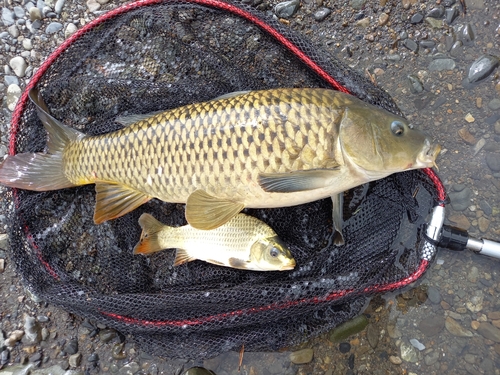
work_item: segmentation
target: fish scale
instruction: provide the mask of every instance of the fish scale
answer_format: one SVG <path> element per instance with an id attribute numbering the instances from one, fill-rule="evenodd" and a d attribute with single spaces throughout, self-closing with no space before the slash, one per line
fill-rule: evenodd
<path id="1" fill-rule="evenodd" d="M 299 89 L 295 90 L 275 90 L 255 92 L 232 98 L 190 105 L 156 115 L 108 135 L 87 137 L 68 146 L 65 154 L 69 156 L 66 162 L 66 175 L 74 184 L 91 183 L 98 181 L 117 181 L 165 201 L 183 203 L 194 190 L 201 188 L 210 194 L 232 199 L 236 196 L 247 199 L 248 181 L 257 181 L 258 173 L 283 173 L 300 169 L 327 168 L 332 156 L 332 144 L 325 135 L 325 124 L 338 123 L 342 112 L 331 110 L 328 105 L 332 98 L 314 90 Z M 307 125 L 303 123 L 303 116 L 308 116 Z"/>

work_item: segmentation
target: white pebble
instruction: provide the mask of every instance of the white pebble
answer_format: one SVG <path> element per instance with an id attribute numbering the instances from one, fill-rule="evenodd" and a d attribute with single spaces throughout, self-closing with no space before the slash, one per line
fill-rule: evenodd
<path id="1" fill-rule="evenodd" d="M 22 41 L 23 48 L 28 51 L 32 50 L 32 48 L 33 48 L 31 39 L 30 39 L 27 38 Z"/>
<path id="2" fill-rule="evenodd" d="M 21 95 L 21 91 L 20 87 L 16 84 L 12 84 L 8 86 L 7 93 L 7 106 L 10 111 L 13 111 Z"/>
<path id="3" fill-rule="evenodd" d="M 416 339 L 410 339 L 410 343 L 416 348 L 420 351 L 424 350 L 425 349 L 425 345 L 421 343 L 421 342 Z"/>
<path id="4" fill-rule="evenodd" d="M 15 56 L 17 57 L 12 58 L 9 63 L 10 66 L 13 70 L 16 75 L 21 78 L 25 76 L 27 65 L 26 61 L 20 56 Z"/>
<path id="5" fill-rule="evenodd" d="M 56 5 L 55 3 L 54 11 L 58 14 L 60 14 L 64 5 L 65 1 L 66 0 L 57 0 Z"/>
<path id="6" fill-rule="evenodd" d="M 88 0 L 86 4 L 90 12 L 94 12 L 99 10 L 101 6 L 96 0 Z"/>
<path id="7" fill-rule="evenodd" d="M 69 23 L 66 28 L 65 33 L 65 38 L 67 38 L 74 34 L 77 30 L 77 26 L 75 24 L 71 23 Z"/>

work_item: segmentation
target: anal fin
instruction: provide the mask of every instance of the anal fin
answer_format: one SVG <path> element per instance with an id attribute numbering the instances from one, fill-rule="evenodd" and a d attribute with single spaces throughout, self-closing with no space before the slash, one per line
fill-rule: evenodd
<path id="1" fill-rule="evenodd" d="M 174 262 L 174 266 L 182 265 L 182 264 L 196 260 L 196 258 L 189 255 L 187 251 L 183 249 L 177 249 L 176 254 L 175 260 Z"/>
<path id="2" fill-rule="evenodd" d="M 344 245 L 345 241 L 342 233 L 343 225 L 343 193 L 339 193 L 331 197 L 332 201 L 332 216 L 333 224 L 335 232 L 333 241 L 335 245 L 339 246 Z"/>
<path id="3" fill-rule="evenodd" d="M 96 205 L 94 215 L 94 223 L 99 224 L 108 220 L 120 217 L 124 215 L 150 200 L 152 197 L 146 194 L 117 183 L 97 182 L 96 185 Z"/>
<path id="4" fill-rule="evenodd" d="M 245 207 L 243 203 L 230 201 L 214 197 L 202 190 L 197 190 L 188 197 L 186 204 L 186 218 L 189 224 L 194 228 L 204 230 L 211 230 L 219 227 L 227 222 L 235 216 Z"/>

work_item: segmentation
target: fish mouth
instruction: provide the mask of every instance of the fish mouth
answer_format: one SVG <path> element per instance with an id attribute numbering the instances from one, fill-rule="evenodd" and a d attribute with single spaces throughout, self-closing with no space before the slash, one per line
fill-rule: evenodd
<path id="1" fill-rule="evenodd" d="M 438 144 L 431 144 L 430 140 L 426 138 L 425 140 L 424 147 L 418 156 L 417 161 L 418 167 L 422 168 L 426 168 L 436 167 L 438 170 L 438 167 L 435 161 L 441 150 L 441 146 Z"/>
<path id="2" fill-rule="evenodd" d="M 296 263 L 297 262 L 293 261 L 289 263 L 281 266 L 280 271 L 291 270 L 295 268 L 296 264 Z"/>

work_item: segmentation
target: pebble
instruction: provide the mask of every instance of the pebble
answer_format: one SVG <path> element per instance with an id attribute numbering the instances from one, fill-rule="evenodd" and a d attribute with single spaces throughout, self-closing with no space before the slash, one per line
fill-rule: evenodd
<path id="1" fill-rule="evenodd" d="M 47 27 L 45 31 L 46 34 L 53 34 L 59 31 L 63 28 L 63 25 L 61 23 L 57 22 L 51 22 Z"/>
<path id="2" fill-rule="evenodd" d="M 407 39 L 405 39 L 403 43 L 405 47 L 414 52 L 417 52 L 418 50 L 418 44 L 413 40 L 409 38 Z"/>
<path id="3" fill-rule="evenodd" d="M 87 7 L 90 12 L 94 12 L 98 11 L 101 7 L 101 3 L 100 5 L 96 0 L 88 0 L 86 3 Z"/>
<path id="4" fill-rule="evenodd" d="M 394 364 L 397 365 L 403 364 L 402 363 L 402 359 L 400 357 L 396 356 L 389 356 L 389 361 Z"/>
<path id="5" fill-rule="evenodd" d="M 492 325 L 491 323 L 487 322 L 481 322 L 478 327 L 477 332 L 487 339 L 493 341 L 497 343 L 500 343 L 500 329 Z"/>
<path id="6" fill-rule="evenodd" d="M 31 375 L 65 375 L 65 370 L 58 365 L 55 365 L 50 367 L 42 369 L 38 369 L 30 372 Z"/>
<path id="7" fill-rule="evenodd" d="M 463 52 L 463 43 L 460 41 L 455 41 L 453 44 L 451 49 L 450 50 L 450 55 L 453 57 L 457 57 L 462 56 Z"/>
<path id="8" fill-rule="evenodd" d="M 424 15 L 422 13 L 418 12 L 417 11 L 410 19 L 410 23 L 414 24 L 421 23 L 424 18 Z"/>
<path id="9" fill-rule="evenodd" d="M 414 347 L 420 351 L 424 350 L 426 348 L 424 344 L 422 344 L 419 340 L 415 339 L 410 339 L 410 344 Z"/>
<path id="10" fill-rule="evenodd" d="M 488 108 L 490 108 L 492 110 L 496 110 L 500 109 L 500 99 L 497 98 L 493 98 L 488 104 Z"/>
<path id="11" fill-rule="evenodd" d="M 290 355 L 290 361 L 295 364 L 305 364 L 311 362 L 313 358 L 314 353 L 313 349 L 309 348 L 305 349 L 304 349 L 293 352 Z"/>
<path id="12" fill-rule="evenodd" d="M 482 233 L 486 233 L 488 231 L 491 221 L 485 217 L 480 217 L 478 220 L 478 225 L 479 229 Z"/>
<path id="13" fill-rule="evenodd" d="M 408 75 L 408 79 L 410 84 L 410 88 L 411 92 L 415 94 L 420 93 L 424 90 L 424 87 L 418 76 L 414 75 Z"/>
<path id="14" fill-rule="evenodd" d="M 7 97 L 6 101 L 7 107 L 10 111 L 14 111 L 16 105 L 21 95 L 21 91 L 20 87 L 16 84 L 10 84 L 7 89 L 7 93 L 6 97 Z"/>
<path id="15" fill-rule="evenodd" d="M 470 331 L 462 327 L 461 324 L 452 318 L 448 316 L 445 320 L 445 326 L 448 331 L 449 332 L 453 335 L 459 337 L 471 337 L 474 335 Z"/>
<path id="16" fill-rule="evenodd" d="M 400 346 L 400 356 L 403 361 L 412 363 L 416 363 L 418 360 L 418 353 L 414 347 L 410 344 L 405 343 L 407 342 L 402 342 Z"/>
<path id="17" fill-rule="evenodd" d="M 486 78 L 498 67 L 500 63 L 500 59 L 494 56 L 490 55 L 483 55 L 473 62 L 469 68 L 467 80 L 468 78 L 469 83 L 473 83 L 478 82 Z"/>
<path id="18" fill-rule="evenodd" d="M 29 9 L 29 12 L 30 20 L 33 22 L 37 20 L 41 20 L 42 16 L 42 13 L 40 9 L 36 7 L 33 7 Z"/>
<path id="19" fill-rule="evenodd" d="M 22 44 L 24 49 L 29 51 L 33 48 L 31 39 L 27 38 L 25 38 L 24 40 L 23 38 Z"/>
<path id="20" fill-rule="evenodd" d="M 458 134 L 465 142 L 466 143 L 470 145 L 474 145 L 477 141 L 475 137 L 469 132 L 467 128 L 464 127 L 458 131 Z M 465 118 L 466 121 L 470 123 L 475 121 L 474 120 L 474 119 L 469 113 Z"/>
<path id="21" fill-rule="evenodd" d="M 27 66 L 26 62 L 21 56 L 17 56 L 13 58 L 9 61 L 10 68 L 11 67 L 16 75 L 21 78 L 25 76 L 25 74 Z"/>
<path id="22" fill-rule="evenodd" d="M 64 34 L 65 34 L 65 38 L 67 38 L 74 34 L 77 30 L 77 26 L 75 24 L 71 23 L 69 23 L 66 28 Z"/>
<path id="23" fill-rule="evenodd" d="M 34 317 L 27 316 L 26 315 L 24 324 L 25 336 L 29 343 L 39 343 L 41 340 L 41 328 L 39 324 Z"/>
<path id="24" fill-rule="evenodd" d="M 55 4 L 54 9 L 55 13 L 60 14 L 62 11 L 63 5 L 64 7 L 65 0 L 57 0 Z"/>
<path id="25" fill-rule="evenodd" d="M 16 25 L 12 25 L 8 27 L 8 31 L 10 35 L 14 38 L 17 38 L 19 35 L 19 30 L 17 26 Z"/>
<path id="26" fill-rule="evenodd" d="M 432 60 L 430 64 L 429 65 L 429 70 L 432 71 L 437 71 L 452 70 L 455 68 L 456 64 L 454 60 L 452 59 L 444 58 L 442 59 L 438 59 Z"/>
<path id="27" fill-rule="evenodd" d="M 18 77 L 11 75 L 5 75 L 4 78 L 5 85 L 10 86 L 8 85 L 14 84 L 19 85 L 19 81 Z"/>
<path id="28" fill-rule="evenodd" d="M 439 29 L 443 27 L 443 23 L 442 20 L 437 19 L 430 17 L 426 17 L 425 20 L 425 22 L 429 24 L 432 28 L 437 29 Z"/>
<path id="29" fill-rule="evenodd" d="M 418 329 L 427 337 L 435 336 L 441 332 L 444 327 L 445 323 L 444 317 L 440 315 L 431 315 L 424 317 L 418 324 Z"/>
<path id="30" fill-rule="evenodd" d="M 492 153 L 488 153 L 485 158 L 487 166 L 494 172 L 500 172 L 500 154 Z"/>
<path id="31" fill-rule="evenodd" d="M 433 351 L 424 356 L 424 363 L 428 366 L 430 366 L 434 364 L 438 361 L 439 357 L 439 353 L 437 351 Z"/>
<path id="32" fill-rule="evenodd" d="M 18 342 L 19 342 L 24 335 L 24 331 L 20 330 L 16 330 L 12 332 L 9 337 L 5 340 L 3 345 L 7 346 L 8 347 L 12 347 Z"/>
<path id="33" fill-rule="evenodd" d="M 82 356 L 81 353 L 75 353 L 77 354 L 70 355 L 68 359 L 69 365 L 74 368 L 80 366 Z"/>
<path id="34" fill-rule="evenodd" d="M 4 25 L 9 26 L 14 24 L 14 12 L 7 8 L 2 8 L 2 14 L 1 19 Z"/>
<path id="35" fill-rule="evenodd" d="M 348 343 L 344 342 L 339 344 L 339 351 L 344 354 L 349 352 L 351 349 L 351 345 Z"/>
<path id="36" fill-rule="evenodd" d="M 379 340 L 380 336 L 380 332 L 375 325 L 371 324 L 370 323 L 367 327 L 366 332 L 367 339 L 370 346 L 374 349 L 377 347 Z"/>
<path id="37" fill-rule="evenodd" d="M 449 8 L 445 9 L 445 18 L 448 25 L 451 25 L 456 18 L 458 17 L 459 13 L 459 11 L 457 7 L 451 7 L 453 8 Z"/>
<path id="38" fill-rule="evenodd" d="M 349 4 L 353 9 L 358 10 L 362 9 L 366 1 L 367 0 L 350 0 Z"/>
<path id="39" fill-rule="evenodd" d="M 451 201 L 452 208 L 456 211 L 462 211 L 466 209 L 470 204 L 470 200 L 473 194 L 472 190 L 470 188 L 466 188 L 459 192 L 451 192 L 449 193 L 449 197 Z"/>
<path id="40" fill-rule="evenodd" d="M 77 353 L 78 351 L 78 341 L 75 339 L 70 339 L 64 346 L 64 350 L 67 354 L 72 355 Z"/>
<path id="41" fill-rule="evenodd" d="M 470 221 L 469 220 L 466 216 L 461 213 L 454 213 L 447 218 L 459 228 L 466 230 L 470 229 L 471 225 Z"/>
<path id="42" fill-rule="evenodd" d="M 323 7 L 322 7 L 315 12 L 313 16 L 316 21 L 320 22 L 324 20 L 327 16 L 331 14 L 331 9 Z"/>
<path id="43" fill-rule="evenodd" d="M 279 3 L 274 7 L 274 12 L 278 18 L 282 18 L 286 19 L 292 17 L 297 11 L 300 5 L 300 0 L 289 0 L 291 1 L 287 1 Z"/>
<path id="44" fill-rule="evenodd" d="M 467 280 L 472 283 L 476 283 L 479 276 L 479 271 L 477 267 L 476 266 L 472 266 L 470 270 L 467 274 Z"/>
<path id="45" fill-rule="evenodd" d="M 442 19 L 445 13 L 445 11 L 444 7 L 440 5 L 432 9 L 427 13 L 427 17 L 429 17 L 437 19 Z"/>
<path id="46" fill-rule="evenodd" d="M 468 23 L 464 25 L 458 30 L 458 38 L 466 45 L 470 45 L 475 38 L 475 36 L 474 32 L 470 23 Z"/>
<path id="47" fill-rule="evenodd" d="M 389 16 L 387 13 L 381 13 L 379 17 L 378 22 L 379 26 L 384 26 L 388 22 L 390 17 Z"/>

